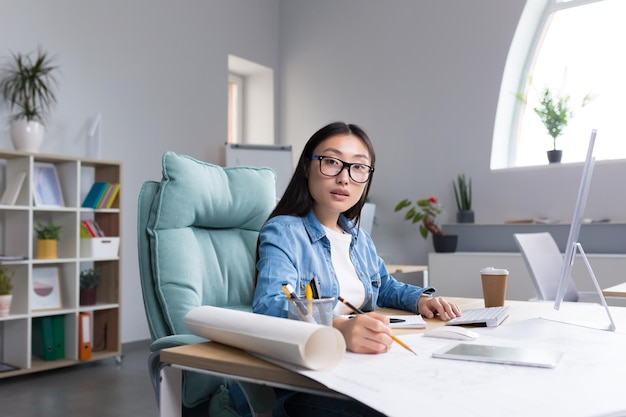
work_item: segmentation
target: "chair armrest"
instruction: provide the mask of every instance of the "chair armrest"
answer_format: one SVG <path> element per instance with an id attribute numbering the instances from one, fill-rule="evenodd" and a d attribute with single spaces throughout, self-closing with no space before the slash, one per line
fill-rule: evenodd
<path id="1" fill-rule="evenodd" d="M 208 339 L 197 336 L 189 334 L 182 334 L 178 335 L 173 335 L 160 338 L 152 342 L 150 347 L 150 351 L 153 352 L 158 351 L 162 349 L 193 344 L 198 343 L 202 343 L 208 341 Z"/>

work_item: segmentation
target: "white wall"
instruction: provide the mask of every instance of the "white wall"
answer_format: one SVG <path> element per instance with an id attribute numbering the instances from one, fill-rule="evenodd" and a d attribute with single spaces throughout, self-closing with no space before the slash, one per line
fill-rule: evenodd
<path id="1" fill-rule="evenodd" d="M 310 135 L 324 124 L 337 119 L 359 124 L 369 133 L 376 147 L 377 159 L 375 178 L 370 195 L 376 206 L 376 224 L 372 233 L 379 251 L 389 263 L 427 263 L 427 253 L 432 250 L 432 242 L 421 239 L 415 226 L 411 228 L 393 208 L 403 198 L 438 197 L 446 209 L 443 221 L 454 222 L 456 209 L 451 181 L 461 172 L 472 177 L 476 218 L 479 223 L 500 223 L 506 219 L 546 216 L 568 222 L 571 218 L 582 168 L 581 164 L 542 167 L 493 172 L 489 169 L 494 120 L 502 75 L 509 46 L 525 1 L 465 0 L 420 1 L 402 0 L 383 2 L 376 0 L 289 0 L 281 2 L 281 47 L 282 137 L 292 140 L 296 157 Z M 587 217 L 607 217 L 619 221 L 625 221 L 626 193 L 621 192 L 620 179 L 626 174 L 625 161 L 596 163 L 587 208 Z"/>
<path id="2" fill-rule="evenodd" d="M 310 135 L 328 121 L 341 120 L 360 124 L 369 132 L 377 148 L 377 168 L 371 196 L 377 207 L 374 235 L 380 251 L 391 263 L 425 263 L 432 244 L 421 239 L 392 209 L 403 198 L 438 196 L 448 210 L 444 220 L 453 221 L 455 212 L 451 182 L 462 171 L 473 178 L 477 222 L 500 222 L 507 218 L 543 215 L 568 220 L 576 196 L 580 166 L 563 166 L 495 172 L 489 171 L 490 149 L 499 88 L 508 48 L 525 0 L 441 0 L 437 1 L 395 0 L 389 3 L 376 0 L 131 0 L 90 1 L 70 0 L 0 0 L 0 56 L 32 50 L 39 44 L 57 56 L 62 71 L 59 101 L 43 152 L 84 155 L 87 149 L 84 139 L 90 117 L 102 111 L 102 157 L 123 161 L 123 229 L 122 342 L 149 338 L 141 300 L 136 253 L 136 205 L 139 188 L 146 179 L 160 179 L 160 157 L 168 149 L 212 162 L 221 162 L 226 135 L 227 57 L 229 53 L 275 69 L 276 117 L 280 142 L 294 145 L 295 158 Z M 626 198 L 617 180 L 626 176 L 624 161 L 596 165 L 588 206 L 588 216 L 622 220 Z M 0 147 L 11 148 L 6 124 L 0 123 Z M 8 110 L 0 104 L 0 118 L 4 119 Z"/>
<path id="3" fill-rule="evenodd" d="M 89 120 L 98 112 L 102 113 L 102 158 L 123 161 L 123 173 L 121 194 L 123 207 L 122 288 L 122 343 L 149 338 L 140 289 L 136 244 L 136 208 L 138 194 L 142 181 L 161 178 L 160 163 L 163 152 L 170 150 L 215 163 L 223 161 L 223 147 L 226 137 L 228 53 L 234 54 L 273 68 L 278 67 L 278 0 L 185 0 L 119 0 L 97 1 L 65 0 L 0 0 L 0 59 L 9 56 L 9 51 L 29 52 L 39 45 L 56 56 L 61 69 L 58 103 L 52 115 L 52 122 L 42 152 L 83 156 L 87 154 L 85 139 Z M 6 123 L 0 123 L 0 147 L 12 149 Z M 0 107 L 0 120 L 8 115 L 7 107 Z"/>

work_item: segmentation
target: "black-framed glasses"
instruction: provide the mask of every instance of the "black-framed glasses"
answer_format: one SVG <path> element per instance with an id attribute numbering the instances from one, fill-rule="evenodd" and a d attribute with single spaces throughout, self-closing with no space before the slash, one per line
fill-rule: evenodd
<path id="1" fill-rule="evenodd" d="M 366 183 L 369 179 L 371 174 L 374 170 L 374 168 L 368 165 L 360 163 L 348 163 L 336 157 L 316 155 L 312 155 L 310 160 L 319 160 L 320 164 L 320 171 L 323 175 L 331 177 L 337 176 L 346 168 L 350 177 L 354 182 L 361 183 Z"/>

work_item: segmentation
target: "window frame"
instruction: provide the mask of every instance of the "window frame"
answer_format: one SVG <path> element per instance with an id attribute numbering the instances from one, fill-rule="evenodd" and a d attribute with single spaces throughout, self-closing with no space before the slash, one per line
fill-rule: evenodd
<path id="1" fill-rule="evenodd" d="M 516 157 L 514 149 L 516 145 L 521 119 L 521 114 L 524 104 L 517 99 L 516 93 L 520 92 L 524 93 L 530 88 L 529 81 L 529 76 L 533 68 L 539 47 L 545 35 L 549 29 L 549 23 L 554 13 L 566 9 L 604 1 L 606 0 L 529 0 L 525 5 L 512 41 L 505 65 L 499 96 L 495 119 L 490 166 L 492 170 L 515 168 L 519 167 L 515 163 Z"/>
<path id="2" fill-rule="evenodd" d="M 242 143 L 244 112 L 244 99 L 245 77 L 230 71 L 228 75 L 229 88 L 228 97 L 229 95 L 228 124 L 228 134 L 227 143 Z M 233 97 L 229 87 L 231 83 L 235 85 L 236 89 L 234 96 L 235 102 L 233 105 L 232 101 Z"/>

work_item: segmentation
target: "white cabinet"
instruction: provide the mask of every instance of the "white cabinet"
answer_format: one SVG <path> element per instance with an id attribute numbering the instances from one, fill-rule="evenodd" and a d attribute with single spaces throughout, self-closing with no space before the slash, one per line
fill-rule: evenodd
<path id="1" fill-rule="evenodd" d="M 119 252 L 96 258 L 80 253 L 80 221 L 93 218 L 100 226 L 106 236 L 120 238 L 121 213 L 119 193 L 110 209 L 88 209 L 80 206 L 94 181 L 119 183 L 121 179 L 121 166 L 118 162 L 9 151 L 0 151 L 0 194 L 23 173 L 27 174 L 13 204 L 0 205 L 0 254 L 13 257 L 24 256 L 23 260 L 2 260 L 4 267 L 13 273 L 13 303 L 8 317 L 0 317 L 0 361 L 20 368 L 14 371 L 0 372 L 0 378 L 67 366 L 83 362 L 79 358 L 79 314 L 86 313 L 90 318 L 89 336 L 92 352 L 90 361 L 121 356 L 120 327 L 120 263 Z M 41 164 L 55 167 L 64 206 L 35 205 L 35 168 Z M 39 349 L 38 322 L 44 317 L 60 316 L 62 332 L 56 336 L 55 342 L 63 343 L 63 356 L 57 359 L 46 360 L 35 354 Z M 60 294 L 60 308 L 37 309 L 34 281 L 42 269 L 58 271 L 58 290 Z M 35 225 L 50 222 L 63 226 L 56 259 L 37 259 Z M 94 268 L 101 273 L 96 305 L 81 306 L 79 302 L 79 272 L 87 268 Z M 47 187 L 39 192 L 50 192 Z"/>
<path id="2" fill-rule="evenodd" d="M 520 253 L 500 252 L 458 252 L 454 253 L 430 253 L 428 266 L 430 283 L 437 291 L 437 295 L 444 296 L 453 296 L 482 298 L 482 289 L 479 269 L 490 266 L 509 269 L 509 278 L 507 282 L 507 299 L 516 300 L 528 300 L 536 296 L 534 288 L 528 271 Z M 606 288 L 626 281 L 626 255 L 614 254 L 588 254 L 587 256 L 601 288 Z M 595 291 L 592 279 L 589 275 L 582 259 L 578 256 L 574 264 L 572 275 L 578 291 Z M 619 300 L 607 299 L 610 304 L 623 305 Z M 559 276 L 553 278 L 559 281 Z"/>

